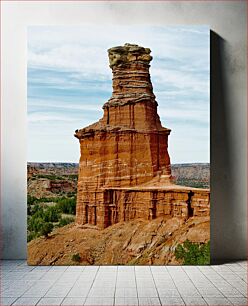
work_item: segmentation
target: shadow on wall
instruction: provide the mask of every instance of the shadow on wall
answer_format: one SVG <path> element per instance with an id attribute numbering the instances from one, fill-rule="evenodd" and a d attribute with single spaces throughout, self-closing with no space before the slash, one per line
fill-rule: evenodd
<path id="1" fill-rule="evenodd" d="M 234 205 L 237 200 L 233 192 L 233 183 L 235 179 L 235 166 L 232 159 L 231 152 L 232 145 L 230 135 L 232 127 L 229 118 L 231 118 L 230 110 L 228 107 L 232 101 L 228 101 L 227 69 L 225 66 L 227 63 L 227 59 L 225 56 L 225 49 L 226 43 L 224 39 L 211 30 L 210 37 L 210 116 L 211 162 L 211 226 L 211 264 L 216 263 L 223 263 L 228 262 L 231 257 L 232 261 L 241 258 L 245 251 L 241 237 L 240 226 L 236 220 L 235 215 L 240 218 L 238 210 L 241 203 Z"/>

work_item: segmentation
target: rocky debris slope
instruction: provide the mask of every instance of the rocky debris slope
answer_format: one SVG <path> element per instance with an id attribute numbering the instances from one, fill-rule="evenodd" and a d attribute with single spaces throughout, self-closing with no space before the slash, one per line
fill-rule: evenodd
<path id="1" fill-rule="evenodd" d="M 73 255 L 79 254 L 81 261 L 75 264 L 86 265 L 103 265 L 107 264 L 120 265 L 126 265 L 130 264 L 141 265 L 152 264 L 156 265 L 173 264 L 178 264 L 174 254 L 175 249 L 177 245 L 182 243 L 187 239 L 193 242 L 197 242 L 206 243 L 209 239 L 209 217 L 192 217 L 186 221 L 181 218 L 171 218 L 167 220 L 163 218 L 158 218 L 151 221 L 147 221 L 139 219 L 127 222 L 121 222 L 103 230 L 99 230 L 95 227 L 80 227 L 74 224 L 63 227 L 52 232 L 50 238 L 39 238 L 32 241 L 28 244 L 28 263 L 32 265 L 71 265 L 75 263 L 72 259 Z"/>

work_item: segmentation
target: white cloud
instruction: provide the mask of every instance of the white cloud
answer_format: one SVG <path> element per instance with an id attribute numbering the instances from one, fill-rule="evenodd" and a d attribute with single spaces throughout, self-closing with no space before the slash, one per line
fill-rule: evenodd
<path id="1" fill-rule="evenodd" d="M 93 112 L 103 112 L 102 110 L 102 106 L 100 103 L 96 104 L 87 104 L 83 103 L 79 104 L 69 103 L 65 104 L 64 102 L 62 105 L 61 101 L 55 101 L 37 100 L 30 100 L 29 105 L 29 107 L 33 106 L 34 107 L 38 107 L 36 106 L 43 107 L 46 111 L 46 108 L 54 108 L 60 110 L 81 110 Z M 32 114 L 28 116 L 31 116 L 35 114 Z"/>
<path id="2" fill-rule="evenodd" d="M 71 121 L 75 120 L 75 119 L 68 117 L 64 115 L 59 114 L 55 115 L 51 114 L 37 113 L 38 112 L 29 114 L 28 118 L 28 122 L 30 123 L 34 122 L 49 121 L 67 121 L 71 122 Z"/>

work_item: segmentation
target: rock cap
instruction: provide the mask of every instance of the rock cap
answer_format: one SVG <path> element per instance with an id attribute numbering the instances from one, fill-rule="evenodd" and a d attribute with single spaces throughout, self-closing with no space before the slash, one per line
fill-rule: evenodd
<path id="1" fill-rule="evenodd" d="M 110 68 L 123 64 L 129 64 L 136 61 L 141 62 L 148 64 L 152 60 L 152 56 L 150 55 L 151 51 L 149 48 L 145 48 L 136 44 L 133 44 L 127 43 L 123 46 L 118 46 L 108 49 L 108 54 L 109 58 Z"/>

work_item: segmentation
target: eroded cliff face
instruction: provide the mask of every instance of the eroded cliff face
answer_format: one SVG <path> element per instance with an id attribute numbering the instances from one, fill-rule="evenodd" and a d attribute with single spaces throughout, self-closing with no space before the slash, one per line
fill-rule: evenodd
<path id="1" fill-rule="evenodd" d="M 191 208 L 191 198 L 197 198 L 195 190 L 185 190 L 182 202 L 180 191 L 173 191 L 173 196 L 167 195 L 160 201 L 160 206 L 157 210 L 157 200 L 149 189 L 156 186 L 165 188 L 165 192 L 172 192 L 167 187 L 172 185 L 170 159 L 168 152 L 168 137 L 170 133 L 170 129 L 162 127 L 157 110 L 157 106 L 149 72 L 151 57 L 151 50 L 137 45 L 126 44 L 108 50 L 109 60 L 113 75 L 113 92 L 111 98 L 103 105 L 104 115 L 99 121 L 85 128 L 75 131 L 75 136 L 79 139 L 81 154 L 79 166 L 77 201 L 77 224 L 91 224 L 103 228 L 121 221 L 142 218 L 146 220 L 153 219 L 162 215 L 167 216 L 169 210 L 174 217 L 175 209 L 170 207 L 174 204 L 178 204 L 179 215 L 186 217 L 190 214 L 183 211 Z M 143 204 L 134 202 L 136 198 L 144 199 Z M 209 205 L 209 193 L 203 196 L 204 204 L 206 197 Z M 115 196 L 110 196 L 111 192 Z"/>

